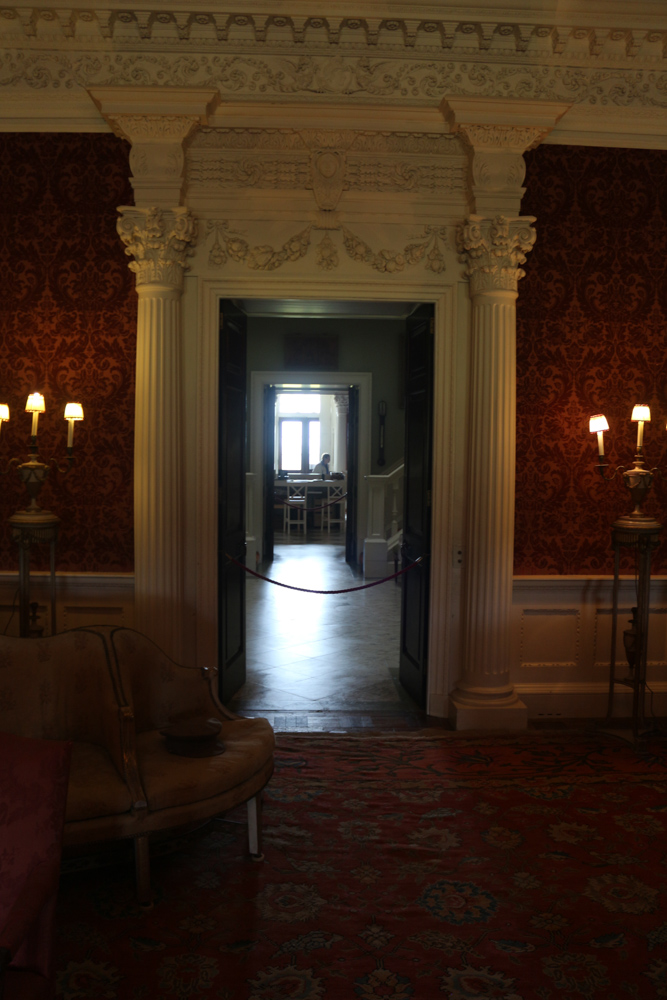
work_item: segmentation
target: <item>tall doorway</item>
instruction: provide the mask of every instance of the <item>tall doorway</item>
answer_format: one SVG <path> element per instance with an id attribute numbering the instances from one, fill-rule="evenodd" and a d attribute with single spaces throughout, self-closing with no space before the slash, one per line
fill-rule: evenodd
<path id="1" fill-rule="evenodd" d="M 294 380 L 287 383 L 265 383 L 263 387 L 263 441 L 262 474 L 263 514 L 261 562 L 265 566 L 273 561 L 275 539 L 285 544 L 312 543 L 339 543 L 345 546 L 345 560 L 355 567 L 357 562 L 357 508 L 359 395 L 357 386 L 343 383 L 307 383 Z"/>
<path id="2" fill-rule="evenodd" d="M 311 707 L 321 712 L 323 699 L 330 705 L 335 703 L 340 711 L 345 705 L 368 710 L 417 708 L 398 683 L 398 670 L 401 614 L 401 589 L 393 582 L 369 590 L 340 595 L 341 607 L 333 606 L 333 596 L 309 595 L 303 597 L 292 591 L 263 582 L 259 585 L 263 595 L 255 604 L 259 614 L 249 611 L 247 632 L 249 646 L 248 675 L 252 682 L 240 690 L 231 706 L 244 711 L 270 712 L 271 704 L 254 701 L 248 691 L 253 686 L 261 699 L 262 679 L 274 670 L 282 671 L 280 683 L 285 688 L 288 674 L 301 696 L 297 708 L 305 709 L 303 698 L 309 690 Z M 368 420 L 360 435 L 359 446 L 371 471 L 376 477 L 377 423 L 373 418 L 382 405 L 383 416 L 388 411 L 386 395 L 391 395 L 390 406 L 394 415 L 393 430 L 403 420 L 405 336 L 405 314 L 402 320 L 401 336 L 397 335 L 394 362 L 394 382 L 391 393 L 386 390 L 390 337 L 384 328 L 380 349 L 376 350 L 374 359 L 379 359 L 377 373 L 372 367 L 361 390 L 361 411 L 365 407 Z M 311 584 L 303 590 L 338 590 L 351 591 L 354 585 L 364 585 L 364 579 L 344 564 L 331 547 L 328 569 L 322 559 L 317 567 L 303 549 L 299 567 L 288 567 L 283 556 L 275 562 L 298 576 L 293 585 Z M 262 460 L 253 462 L 253 435 L 256 441 L 261 426 L 266 436 L 268 424 L 265 409 L 263 416 L 251 398 L 249 413 L 250 458 L 249 487 L 254 494 L 255 511 L 262 478 L 257 476 L 258 466 L 263 473 Z M 302 466 L 292 471 L 303 474 L 306 462 L 310 468 L 311 425 L 315 422 L 313 413 L 292 414 L 292 434 Z M 249 566 L 253 565 L 253 553 L 259 563 L 260 546 L 259 534 L 263 529 L 252 514 L 253 504 L 251 496 L 250 508 Z M 279 439 L 280 419 L 274 415 L 271 431 L 279 456 L 274 472 L 280 473 L 283 442 Z M 379 688 L 361 676 L 373 660 L 384 674 Z M 327 386 L 329 376 L 339 373 L 310 373 L 307 385 L 312 388 L 316 377 Z M 282 631 L 277 647 L 269 632 L 279 619 Z M 271 353 L 264 330 L 264 344 L 260 354 L 263 364 Z M 364 539 L 367 493 L 360 507 L 365 522 L 359 531 Z M 302 390 L 305 383 L 296 383 L 292 372 L 290 388 Z M 344 581 L 336 577 L 341 569 L 351 575 Z M 267 505 L 260 502 L 261 515 L 267 514 Z M 301 600 L 310 601 L 309 610 L 299 605 Z M 306 568 L 313 578 L 307 582 L 303 575 Z M 250 341 L 252 341 L 252 316 L 249 320 Z M 346 677 L 341 665 L 354 673 Z M 281 592 L 280 597 L 268 598 L 268 594 Z M 350 384 L 346 372 L 341 382 Z M 407 308 L 408 315 L 414 311 L 414 305 Z M 394 567 L 387 563 L 388 576 Z M 363 691 L 354 686 L 360 680 Z M 252 371 L 251 382 L 254 375 L 268 375 Z M 381 697 L 371 697 L 381 689 Z M 287 422 L 288 414 L 283 414 L 283 423 Z M 284 702 L 276 710 L 285 710 Z M 404 447 L 401 433 L 401 452 Z M 384 599 L 386 607 L 379 607 Z"/>

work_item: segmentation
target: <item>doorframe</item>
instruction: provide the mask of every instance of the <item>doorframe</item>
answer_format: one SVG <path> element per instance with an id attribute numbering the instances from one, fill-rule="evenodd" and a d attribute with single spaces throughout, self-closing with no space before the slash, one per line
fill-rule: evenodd
<path id="1" fill-rule="evenodd" d="M 254 474 L 255 489 L 252 505 L 252 529 L 249 533 L 255 538 L 256 549 L 263 555 L 261 526 L 263 515 L 262 499 L 263 453 L 262 415 L 263 405 L 263 389 L 265 384 L 296 383 L 320 383 L 328 386 L 338 384 L 342 386 L 358 385 L 359 389 L 359 458 L 357 474 L 357 510 L 358 514 L 357 551 L 362 552 L 366 518 L 358 515 L 367 509 L 367 487 L 365 478 L 371 470 L 372 374 L 368 372 L 338 372 L 250 371 L 250 397 L 248 405 L 250 436 L 249 441 L 249 473 Z"/>
<path id="2" fill-rule="evenodd" d="M 464 281 L 434 289 L 432 282 L 402 281 L 394 274 L 388 284 L 380 277 L 363 282 L 310 279 L 302 275 L 270 280 L 262 271 L 254 275 L 186 281 L 184 309 L 195 308 L 198 315 L 195 359 L 196 407 L 193 447 L 195 466 L 189 505 L 195 520 L 194 545 L 187 553 L 186 575 L 193 583 L 188 602 L 193 612 L 194 659 L 198 666 L 211 668 L 217 661 L 217 437 L 218 415 L 218 328 L 220 300 L 254 298 L 432 302 L 435 310 L 432 525 L 427 711 L 436 717 L 448 717 L 449 691 L 454 687 L 460 672 L 460 640 L 461 568 L 451 554 L 461 547 L 464 499 L 462 495 L 465 463 L 465 420 L 456 420 L 456 413 L 467 413 L 469 398 L 466 345 L 468 288 Z"/>

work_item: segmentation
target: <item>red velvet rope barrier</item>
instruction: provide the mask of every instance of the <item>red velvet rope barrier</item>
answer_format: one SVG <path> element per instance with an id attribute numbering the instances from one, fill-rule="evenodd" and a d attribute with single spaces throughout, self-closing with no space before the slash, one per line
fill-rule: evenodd
<path id="1" fill-rule="evenodd" d="M 427 557 L 421 556 L 407 567 L 390 576 L 374 581 L 371 583 L 354 587 L 338 590 L 314 590 L 293 586 L 264 576 L 254 571 L 227 553 L 224 553 L 230 562 L 257 578 L 284 588 L 306 593 L 310 593 L 324 595 L 334 595 L 348 593 L 362 590 L 377 586 L 401 576 L 422 562 Z"/>

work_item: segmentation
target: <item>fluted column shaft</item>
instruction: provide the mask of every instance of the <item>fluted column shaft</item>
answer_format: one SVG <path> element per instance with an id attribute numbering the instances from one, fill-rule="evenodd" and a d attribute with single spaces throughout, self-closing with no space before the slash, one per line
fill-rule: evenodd
<path id="1" fill-rule="evenodd" d="M 134 490 L 135 566 L 135 625 L 178 661 L 183 662 L 183 597 L 184 591 L 183 528 L 181 337 L 181 299 L 183 273 L 196 231 L 193 218 L 185 207 L 171 210 L 124 208 L 117 229 L 134 260 L 129 266 L 137 274 L 138 310 L 135 421 Z"/>
<path id="2" fill-rule="evenodd" d="M 183 562 L 181 404 L 179 344 L 180 338 L 180 292 L 154 284 L 139 288 L 137 340 L 134 472 L 135 586 L 135 615 L 137 626 L 178 660 L 182 661 Z"/>
<path id="3" fill-rule="evenodd" d="M 508 291 L 486 291 L 474 296 L 472 315 L 472 350 L 469 482 L 469 502 L 466 547 L 467 572 L 465 580 L 466 636 L 466 655 L 459 690 L 503 696 L 511 693 L 507 653 L 509 642 L 509 613 L 511 605 L 514 517 L 515 449 L 515 367 L 516 293 Z"/>
<path id="4" fill-rule="evenodd" d="M 510 619 L 513 573 L 516 388 L 516 304 L 518 279 L 525 273 L 519 268 L 536 237 L 529 218 L 473 218 L 459 231 L 459 248 L 468 265 L 472 304 L 471 397 L 464 591 L 463 654 L 462 672 L 451 700 L 451 714 L 457 728 L 523 728 L 526 723 L 526 709 L 515 693 L 509 677 Z"/>

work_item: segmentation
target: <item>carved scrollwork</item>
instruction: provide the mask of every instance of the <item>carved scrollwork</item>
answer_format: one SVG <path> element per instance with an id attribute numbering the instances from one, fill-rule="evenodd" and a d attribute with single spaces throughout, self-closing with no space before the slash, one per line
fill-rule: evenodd
<path id="1" fill-rule="evenodd" d="M 135 259 L 128 266 L 136 275 L 137 288 L 143 285 L 155 283 L 163 284 L 177 290 L 182 290 L 183 272 L 190 267 L 186 259 L 193 254 L 196 237 L 196 220 L 189 209 L 183 207 L 167 210 L 156 208 L 142 208 L 124 207 L 118 210 L 122 213 L 117 223 L 117 231 L 125 245 L 125 253 Z"/>
<path id="2" fill-rule="evenodd" d="M 526 274 L 520 266 L 526 261 L 526 255 L 534 246 L 537 231 L 530 224 L 536 220 L 529 216 L 510 218 L 499 216 L 489 219 L 474 216 L 457 229 L 457 245 L 461 261 L 467 264 L 467 274 L 470 279 L 472 295 L 497 290 L 517 291 L 519 279 Z"/>
<path id="3" fill-rule="evenodd" d="M 335 269 L 338 265 L 339 261 L 338 252 L 327 231 L 316 249 L 316 261 L 318 266 L 323 270 L 329 271 Z"/>
<path id="4" fill-rule="evenodd" d="M 335 209 L 345 186 L 346 160 L 344 153 L 334 149 L 316 150 L 311 156 L 311 178 L 310 185 L 319 208 L 326 211 L 331 211 Z"/>
<path id="5" fill-rule="evenodd" d="M 216 87 L 222 95 L 232 94 L 234 98 L 280 96 L 366 96 L 411 104 L 442 99 L 443 94 L 494 97 L 517 97 L 610 107 L 667 107 L 667 74 L 660 63 L 657 67 L 588 65 L 576 66 L 519 62 L 509 64 L 445 57 L 440 53 L 424 59 L 378 58 L 368 54 L 359 57 L 309 53 L 299 57 L 270 53 L 263 57 L 237 53 L 226 57 L 205 53 L 195 59 L 183 59 L 181 53 L 148 52 L 114 53 L 92 49 L 83 54 L 66 51 L 32 51 L 27 48 L 0 53 L 0 87 L 57 92 L 100 86 L 134 86 L 139 79 L 144 85 Z"/>
<path id="6" fill-rule="evenodd" d="M 245 263 L 251 270 L 272 271 L 289 261 L 294 262 L 306 255 L 310 245 L 310 235 L 313 227 L 309 226 L 305 229 L 291 237 L 277 250 L 267 245 L 260 245 L 253 247 L 237 232 L 231 229 L 227 221 L 209 221 L 207 229 L 208 234 L 214 233 L 214 240 L 209 253 L 209 265 L 218 267 L 225 265 L 230 258 L 235 261 Z"/>
<path id="7" fill-rule="evenodd" d="M 435 274 L 441 274 L 447 265 L 439 243 L 445 240 L 447 231 L 445 226 L 425 226 L 421 235 L 397 252 L 386 249 L 375 251 L 360 237 L 342 224 L 328 224 L 324 236 L 315 251 L 316 264 L 323 270 L 334 270 L 339 264 L 339 255 L 329 233 L 340 231 L 345 252 L 353 261 L 365 264 L 380 272 L 391 273 L 403 271 L 408 266 L 414 266 L 423 261 L 426 269 Z M 210 247 L 208 260 L 211 267 L 223 267 L 230 259 L 245 264 L 253 270 L 272 271 L 288 262 L 294 262 L 305 256 L 310 248 L 312 231 L 325 227 L 311 225 L 288 239 L 279 249 L 266 245 L 252 247 L 239 232 L 232 229 L 227 221 L 210 220 L 207 227 L 207 235 L 213 235 L 213 241 Z"/>

